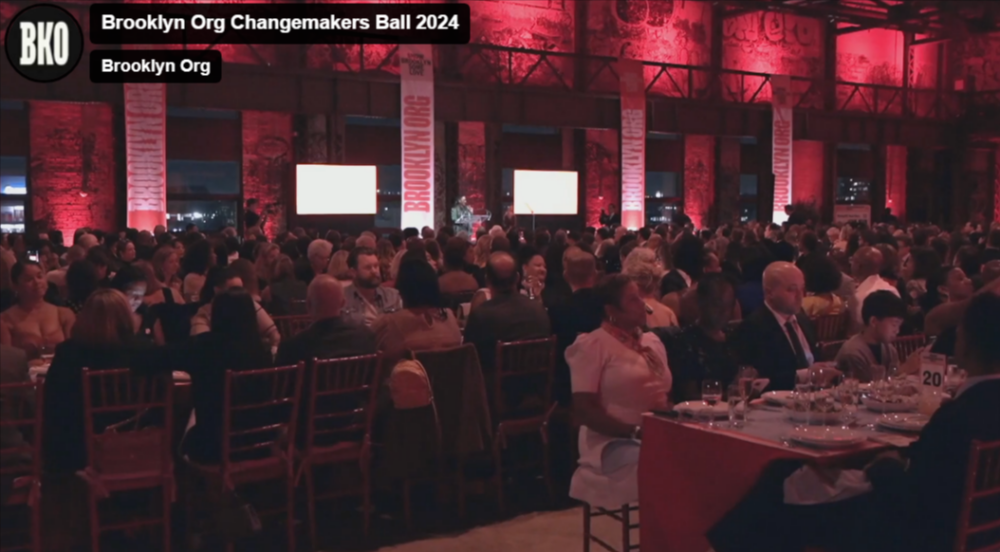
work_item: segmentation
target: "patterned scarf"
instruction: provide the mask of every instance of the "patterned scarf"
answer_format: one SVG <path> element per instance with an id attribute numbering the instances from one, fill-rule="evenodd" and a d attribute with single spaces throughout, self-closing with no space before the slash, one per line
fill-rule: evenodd
<path id="1" fill-rule="evenodd" d="M 651 348 L 642 344 L 642 330 L 637 328 L 634 332 L 629 332 L 621 329 L 605 321 L 602 324 L 602 329 L 615 338 L 625 346 L 643 356 L 651 373 L 659 378 L 665 375 L 667 367 L 661 361 Z"/>

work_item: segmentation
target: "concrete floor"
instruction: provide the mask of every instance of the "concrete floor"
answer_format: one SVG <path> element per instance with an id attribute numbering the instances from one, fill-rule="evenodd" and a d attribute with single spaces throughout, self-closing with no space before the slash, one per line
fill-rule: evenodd
<path id="1" fill-rule="evenodd" d="M 583 551 L 582 524 L 582 508 L 575 508 L 551 512 L 535 512 L 493 524 L 473 528 L 461 533 L 434 536 L 397 545 L 377 549 L 381 552 L 572 552 Z M 621 524 L 606 518 L 595 518 L 593 525 L 595 534 L 616 548 L 621 549 Z M 638 543 L 638 530 L 633 530 L 633 543 Z M 595 545 L 592 549 L 601 549 Z"/>

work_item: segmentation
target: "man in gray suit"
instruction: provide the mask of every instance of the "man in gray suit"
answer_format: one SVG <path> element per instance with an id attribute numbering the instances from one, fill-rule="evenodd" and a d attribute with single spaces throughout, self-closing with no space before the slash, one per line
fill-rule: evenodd
<path id="1" fill-rule="evenodd" d="M 886 369 L 899 366 L 898 356 L 893 343 L 907 314 L 906 306 L 902 299 L 890 292 L 882 290 L 871 293 L 865 299 L 861 311 L 865 326 L 862 332 L 849 339 L 840 349 L 836 357 L 837 368 L 845 374 L 855 378 L 864 384 L 872 381 L 873 377 L 883 377 L 889 374 L 874 374 L 872 366 L 881 366 Z"/>

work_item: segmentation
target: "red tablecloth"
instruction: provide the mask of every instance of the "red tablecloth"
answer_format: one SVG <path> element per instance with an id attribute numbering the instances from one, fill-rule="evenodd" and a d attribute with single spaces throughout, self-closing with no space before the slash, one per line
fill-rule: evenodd
<path id="1" fill-rule="evenodd" d="M 882 446 L 872 443 L 850 451 L 824 452 L 798 448 L 787 448 L 782 445 L 744 436 L 736 436 L 723 430 L 710 431 L 693 424 L 648 415 L 644 418 L 642 447 L 638 474 L 640 513 L 640 543 L 642 552 L 707 552 L 710 547 L 705 535 L 753 486 L 767 465 L 777 459 L 796 458 L 821 463 L 842 461 L 853 456 L 868 455 Z"/>

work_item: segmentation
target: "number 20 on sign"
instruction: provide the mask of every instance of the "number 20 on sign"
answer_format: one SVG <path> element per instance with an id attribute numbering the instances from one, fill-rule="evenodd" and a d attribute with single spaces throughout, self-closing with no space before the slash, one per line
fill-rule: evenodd
<path id="1" fill-rule="evenodd" d="M 938 388 L 942 388 L 944 385 L 946 365 L 946 357 L 943 355 L 925 352 L 921 353 L 920 362 L 920 378 L 921 384 L 925 387 Z"/>

